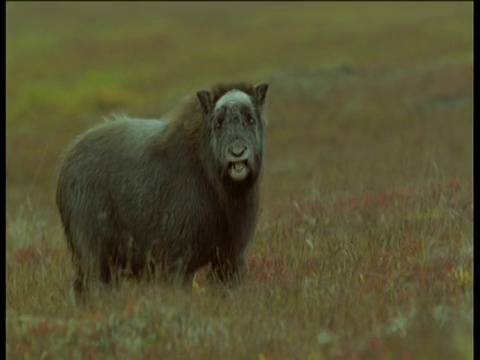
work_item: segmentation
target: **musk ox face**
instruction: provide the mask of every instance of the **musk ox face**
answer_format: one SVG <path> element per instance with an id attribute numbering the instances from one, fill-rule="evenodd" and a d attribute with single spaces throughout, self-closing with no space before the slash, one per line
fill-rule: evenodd
<path id="1" fill-rule="evenodd" d="M 262 117 L 262 110 L 268 88 L 268 84 L 261 84 L 254 87 L 250 91 L 233 88 L 215 96 L 205 90 L 197 93 L 199 99 L 205 114 L 206 125 L 208 129 L 210 150 L 215 164 L 214 168 L 221 181 L 227 185 L 236 187 L 253 185 L 257 179 L 262 165 L 264 139 L 263 135 L 264 121 Z"/>

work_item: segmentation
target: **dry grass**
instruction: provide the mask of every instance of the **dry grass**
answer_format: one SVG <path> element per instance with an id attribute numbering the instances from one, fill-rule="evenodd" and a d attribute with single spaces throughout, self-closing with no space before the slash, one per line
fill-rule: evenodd
<path id="1" fill-rule="evenodd" d="M 7 3 L 7 115 L 6 358 L 157 359 L 473 359 L 473 7 L 471 3 L 429 3 L 299 3 L 197 4 L 189 3 L 99 4 Z M 221 79 L 269 80 L 267 155 L 262 197 L 262 215 L 249 255 L 250 269 L 245 283 L 238 289 L 226 291 L 209 286 L 200 272 L 191 290 L 127 281 L 113 293 L 99 292 L 85 309 L 74 307 L 70 291 L 73 273 L 53 201 L 58 156 L 73 136 L 111 112 L 122 110 L 136 116 L 157 116 L 187 92 Z"/>

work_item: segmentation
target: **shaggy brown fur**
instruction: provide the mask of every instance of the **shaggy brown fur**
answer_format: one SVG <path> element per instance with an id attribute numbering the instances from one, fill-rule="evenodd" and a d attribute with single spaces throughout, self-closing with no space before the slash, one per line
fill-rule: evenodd
<path id="1" fill-rule="evenodd" d="M 258 216 L 259 196 L 258 181 L 263 163 L 264 131 L 263 107 L 268 85 L 239 84 L 219 84 L 208 91 L 200 91 L 160 120 L 131 119 L 123 115 L 112 121 L 95 126 L 79 137 L 67 151 L 62 160 L 59 174 L 56 201 L 76 272 L 74 287 L 77 294 L 82 294 L 94 279 L 110 284 L 112 278 L 128 273 L 136 275 L 161 271 L 168 278 L 179 276 L 186 281 L 190 281 L 195 270 L 210 263 L 215 278 L 223 282 L 239 282 L 245 263 L 245 249 L 252 239 Z M 248 95 L 251 102 L 232 102 L 215 110 L 215 105 L 221 97 L 232 89 L 237 89 Z"/>

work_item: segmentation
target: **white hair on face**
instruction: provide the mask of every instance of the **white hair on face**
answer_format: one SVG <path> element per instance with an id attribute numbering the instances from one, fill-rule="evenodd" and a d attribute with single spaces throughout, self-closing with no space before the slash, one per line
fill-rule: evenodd
<path id="1" fill-rule="evenodd" d="M 250 96 L 244 92 L 239 90 L 233 89 L 226 93 L 221 97 L 220 97 L 215 106 L 215 110 L 217 110 L 221 107 L 225 105 L 230 106 L 237 103 L 241 102 L 247 105 L 253 105 Z"/>

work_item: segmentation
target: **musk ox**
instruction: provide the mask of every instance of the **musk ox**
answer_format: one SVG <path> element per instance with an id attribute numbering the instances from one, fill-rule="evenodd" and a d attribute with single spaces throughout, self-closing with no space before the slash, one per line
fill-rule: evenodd
<path id="1" fill-rule="evenodd" d="M 196 270 L 210 263 L 214 278 L 223 283 L 239 283 L 244 269 L 246 248 L 252 239 L 259 212 L 259 180 L 262 170 L 264 150 L 264 126 L 263 108 L 269 84 L 230 83 L 213 86 L 210 90 L 200 91 L 159 120 L 133 119 L 123 116 L 93 127 L 75 140 L 63 157 L 60 166 L 56 196 L 56 202 L 76 273 L 73 287 L 77 295 L 84 293 L 94 281 L 106 284 L 127 274 L 136 276 L 161 273 L 168 279 L 179 276 L 184 281 L 191 281 Z"/>

